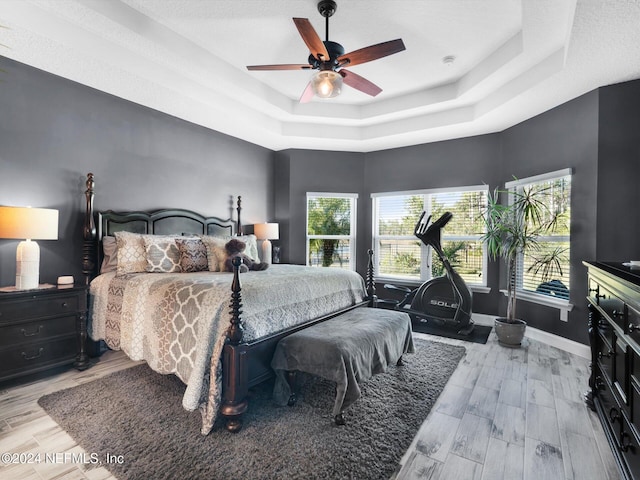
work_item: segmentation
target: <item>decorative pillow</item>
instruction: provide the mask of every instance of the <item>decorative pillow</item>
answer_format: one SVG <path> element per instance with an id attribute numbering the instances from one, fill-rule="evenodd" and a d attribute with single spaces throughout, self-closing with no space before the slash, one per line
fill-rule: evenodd
<path id="1" fill-rule="evenodd" d="M 213 272 L 224 271 L 224 263 L 226 259 L 226 252 L 224 246 L 228 240 L 220 237 L 201 235 L 200 238 L 206 249 L 208 264 L 208 270 Z"/>
<path id="2" fill-rule="evenodd" d="M 106 236 L 102 238 L 103 254 L 103 260 L 101 265 L 100 272 L 102 274 L 118 270 L 117 269 L 117 247 L 116 238 L 112 236 Z"/>
<path id="3" fill-rule="evenodd" d="M 205 271 L 209 270 L 207 251 L 205 244 L 198 238 L 190 238 L 188 239 L 176 239 L 175 242 L 178 248 L 180 257 L 180 267 L 183 272 L 194 272 Z"/>
<path id="4" fill-rule="evenodd" d="M 164 235 L 143 235 L 146 257 L 146 271 L 153 273 L 174 273 L 182 271 L 180 264 L 180 253 L 176 241 L 176 236 Z"/>
<path id="5" fill-rule="evenodd" d="M 121 231 L 123 232 L 115 232 L 116 243 L 117 247 L 117 266 L 116 271 L 118 276 L 124 275 L 130 273 L 145 272 L 147 265 L 146 251 L 142 234 L 138 234 L 129 232 Z"/>
<path id="6" fill-rule="evenodd" d="M 261 262 L 260 258 L 257 245 L 257 237 L 253 234 L 248 234 L 250 235 L 245 235 L 233 237 L 228 237 L 227 241 L 231 238 L 236 238 L 246 243 L 246 248 L 244 253 L 250 257 L 250 258 L 256 262 Z"/>
<path id="7" fill-rule="evenodd" d="M 223 239 L 226 244 L 230 239 L 235 238 L 242 241 L 246 244 L 246 248 L 244 252 L 247 255 L 253 260 L 257 262 L 261 261 L 259 256 L 257 244 L 257 238 L 253 233 L 248 235 L 234 236 L 228 236 L 218 237 Z"/>
<path id="8" fill-rule="evenodd" d="M 201 235 L 200 237 L 205 245 L 207 252 L 209 267 L 209 271 L 225 271 L 225 263 L 227 256 L 225 245 L 230 239 L 235 238 L 243 241 L 246 245 L 244 253 L 256 262 L 260 262 L 260 258 L 258 254 L 257 238 L 254 234 L 239 236 L 211 236 Z"/>

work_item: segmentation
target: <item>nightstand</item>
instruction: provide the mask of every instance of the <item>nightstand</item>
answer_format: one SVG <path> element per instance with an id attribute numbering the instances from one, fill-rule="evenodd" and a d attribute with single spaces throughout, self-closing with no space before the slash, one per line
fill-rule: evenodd
<path id="1" fill-rule="evenodd" d="M 72 364 L 81 370 L 89 366 L 82 339 L 86 337 L 86 325 L 87 295 L 85 286 L 53 287 L 24 291 L 0 292 L 0 382 L 55 367 Z"/>

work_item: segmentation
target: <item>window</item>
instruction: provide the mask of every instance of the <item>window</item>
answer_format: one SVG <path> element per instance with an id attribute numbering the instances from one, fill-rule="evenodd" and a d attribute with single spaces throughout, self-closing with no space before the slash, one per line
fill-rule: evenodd
<path id="1" fill-rule="evenodd" d="M 337 267 L 355 270 L 355 256 L 356 208 L 357 194 L 315 193 L 307 193 L 307 266 Z"/>
<path id="2" fill-rule="evenodd" d="M 456 270 L 468 284 L 486 285 L 486 253 L 480 238 L 484 230 L 484 226 L 481 215 L 487 198 L 488 186 L 474 186 L 448 189 L 372 194 L 373 204 L 373 240 L 377 277 L 421 282 L 443 274 L 444 270 L 442 263 L 434 252 L 414 236 L 414 228 L 422 211 L 436 219 L 448 211 L 453 214 L 453 218 L 442 231 L 441 241 L 443 250 Z"/>
<path id="3" fill-rule="evenodd" d="M 558 300 L 569 300 L 570 276 L 570 231 L 571 209 L 571 170 L 567 169 L 505 183 L 506 188 L 532 193 L 537 195 L 544 204 L 544 209 L 546 220 L 556 218 L 554 226 L 545 230 L 539 238 L 537 247 L 520 254 L 518 268 L 518 277 L 516 281 L 516 288 L 520 291 L 548 296 Z"/>

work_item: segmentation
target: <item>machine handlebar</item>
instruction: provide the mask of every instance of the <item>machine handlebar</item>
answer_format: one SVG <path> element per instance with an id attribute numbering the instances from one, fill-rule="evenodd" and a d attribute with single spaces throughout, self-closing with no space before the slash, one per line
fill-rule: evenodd
<path id="1" fill-rule="evenodd" d="M 446 212 L 436 220 L 432 222 L 431 221 L 432 216 L 430 214 L 424 222 L 424 218 L 427 212 L 423 211 L 415 227 L 414 234 L 420 238 L 422 236 L 429 236 L 433 234 L 436 229 L 440 230 L 445 227 L 448 222 L 452 219 L 453 215 L 451 212 Z"/>

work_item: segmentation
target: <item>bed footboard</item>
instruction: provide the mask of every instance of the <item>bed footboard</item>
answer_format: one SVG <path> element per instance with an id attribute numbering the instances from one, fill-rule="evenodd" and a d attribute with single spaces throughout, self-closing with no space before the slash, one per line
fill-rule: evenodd
<path id="1" fill-rule="evenodd" d="M 226 342 L 223 349 L 222 360 L 223 373 L 222 384 L 222 400 L 219 413 L 226 418 L 226 429 L 233 433 L 238 432 L 242 427 L 242 414 L 247 410 L 248 404 L 247 398 L 249 381 L 248 356 L 247 345 L 242 343 L 244 330 L 241 318 L 242 307 L 241 296 L 241 285 L 239 275 L 239 268 L 242 262 L 241 257 L 237 257 L 232 260 L 233 268 L 233 279 L 231 288 L 232 292 L 230 306 L 231 319 Z"/>
<path id="2" fill-rule="evenodd" d="M 270 365 L 270 359 L 280 339 L 294 332 L 336 316 L 346 311 L 363 306 L 375 307 L 377 298 L 374 279 L 373 258 L 373 250 L 368 249 L 368 263 L 365 284 L 367 295 L 364 301 L 360 303 L 294 328 L 288 331 L 273 335 L 265 339 L 249 344 L 243 342 L 244 329 L 241 317 L 242 310 L 241 287 L 239 269 L 241 262 L 241 258 L 234 258 L 233 263 L 234 269 L 231 290 L 230 310 L 231 319 L 222 356 L 222 399 L 219 413 L 226 418 L 226 429 L 234 434 L 242 429 L 242 416 L 249 406 L 247 398 L 249 387 L 257 384 L 273 375 Z"/>

